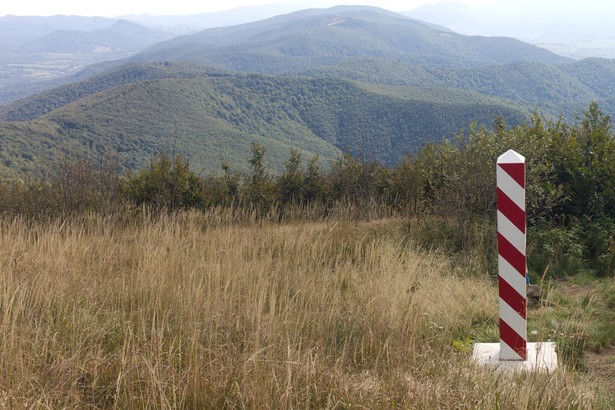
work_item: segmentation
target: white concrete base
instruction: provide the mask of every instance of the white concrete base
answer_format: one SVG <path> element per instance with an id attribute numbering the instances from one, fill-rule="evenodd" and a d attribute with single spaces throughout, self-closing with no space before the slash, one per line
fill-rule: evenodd
<path id="1" fill-rule="evenodd" d="M 555 349 L 556 346 L 554 342 L 539 342 L 535 343 L 527 343 L 527 360 L 523 361 L 499 360 L 500 347 L 500 343 L 477 343 L 474 345 L 473 358 L 479 365 L 489 365 L 494 367 L 498 370 L 507 372 L 524 371 L 542 371 L 551 372 L 557 370 L 557 355 Z"/>

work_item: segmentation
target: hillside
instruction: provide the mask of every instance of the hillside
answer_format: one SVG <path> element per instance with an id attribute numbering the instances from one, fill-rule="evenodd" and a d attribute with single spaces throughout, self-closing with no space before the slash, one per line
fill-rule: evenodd
<path id="1" fill-rule="evenodd" d="M 463 36 L 446 29 L 377 8 L 340 6 L 327 9 L 305 10 L 260 21 L 236 26 L 204 30 L 194 35 L 178 37 L 156 45 L 134 56 L 131 61 L 156 61 L 179 60 L 234 70 L 276 74 L 298 72 L 334 65 L 348 59 L 371 57 L 437 67 L 473 67 L 522 61 L 549 63 L 562 63 L 571 61 L 540 48 L 509 38 L 496 38 Z"/>
<path id="2" fill-rule="evenodd" d="M 339 77 L 367 83 L 395 86 L 434 87 L 469 91 L 483 95 L 502 98 L 526 107 L 531 110 L 537 109 L 546 115 L 557 116 L 563 115 L 571 119 L 592 101 L 596 101 L 611 115 L 615 115 L 615 111 L 610 109 L 608 101 L 613 94 L 615 81 L 615 60 L 605 59 L 589 59 L 563 64 L 548 64 L 532 62 L 516 62 L 508 64 L 469 68 L 448 68 L 424 66 L 378 58 L 366 58 L 359 60 L 346 60 L 334 66 L 309 71 L 306 75 L 314 77 Z"/>
<path id="3" fill-rule="evenodd" d="M 537 109 L 546 115 L 572 117 L 593 100 L 607 106 L 615 82 L 615 60 L 591 59 L 576 61 L 556 55 L 546 50 L 511 38 L 497 37 L 465 36 L 435 25 L 377 8 L 341 6 L 328 9 L 305 10 L 248 24 L 204 30 L 194 35 L 178 37 L 158 44 L 132 57 L 128 61 L 187 61 L 208 66 L 244 72 L 275 74 L 298 74 L 316 77 L 336 77 L 377 84 L 464 90 L 514 101 L 530 110 Z"/>
<path id="4" fill-rule="evenodd" d="M 63 87 L 6 107 L 2 111 L 2 150 L 2 173 L 41 172 L 40 167 L 50 164 L 48 160 L 62 152 L 79 153 L 86 156 L 95 156 L 105 153 L 117 153 L 128 168 L 143 167 L 155 153 L 176 151 L 189 158 L 196 170 L 218 171 L 222 160 L 241 166 L 248 155 L 251 141 L 256 141 L 269 148 L 272 171 L 280 170 L 291 147 L 297 147 L 308 156 L 318 154 L 325 161 L 335 158 L 342 150 L 390 165 L 426 141 L 453 135 L 473 121 L 490 126 L 498 115 L 503 115 L 511 125 L 521 122 L 527 113 L 497 99 L 489 99 L 473 93 L 412 88 L 396 89 L 364 85 L 336 79 L 308 79 L 225 73 L 190 65 L 165 63 L 123 67 L 87 81 Z"/>

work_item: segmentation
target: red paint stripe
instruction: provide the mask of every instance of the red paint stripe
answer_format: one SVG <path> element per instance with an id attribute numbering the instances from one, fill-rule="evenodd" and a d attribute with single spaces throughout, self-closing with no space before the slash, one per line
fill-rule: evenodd
<path id="1" fill-rule="evenodd" d="M 509 175 L 523 188 L 525 188 L 525 163 L 498 163 L 498 165 Z"/>
<path id="2" fill-rule="evenodd" d="M 502 234 L 498 232 L 498 251 L 499 255 L 503 257 L 518 273 L 525 277 L 526 267 L 526 257 L 509 242 Z"/>
<path id="3" fill-rule="evenodd" d="M 513 201 L 499 188 L 497 188 L 497 206 L 498 210 L 508 218 L 521 232 L 525 234 L 526 228 L 526 213 Z"/>
<path id="4" fill-rule="evenodd" d="M 500 276 L 498 277 L 499 287 L 499 296 L 514 310 L 524 319 L 526 319 L 526 301 L 525 297 L 521 295 L 507 282 Z"/>
<path id="5" fill-rule="evenodd" d="M 516 333 L 506 322 L 500 319 L 500 339 L 502 340 L 518 354 L 523 360 L 527 360 L 527 350 L 526 352 L 527 343 L 525 339 L 521 336 Z"/>

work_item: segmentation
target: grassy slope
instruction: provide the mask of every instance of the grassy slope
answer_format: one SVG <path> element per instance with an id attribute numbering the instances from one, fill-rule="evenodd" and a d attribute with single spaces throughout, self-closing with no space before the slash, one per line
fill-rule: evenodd
<path id="1" fill-rule="evenodd" d="M 0 261 L 2 265 L 0 363 L 3 406 L 16 408 L 33 404 L 46 407 L 191 408 L 334 408 L 360 406 L 371 408 L 463 408 L 492 409 L 504 405 L 508 408 L 610 408 L 615 399 L 587 376 L 566 365 L 555 373 L 502 377 L 485 368 L 477 368 L 469 359 L 472 337 L 488 342 L 497 337 L 497 292 L 495 282 L 486 277 L 464 277 L 463 267 L 440 255 L 418 251 L 404 239 L 398 219 L 359 224 L 340 221 L 282 224 L 258 223 L 226 224 L 233 216 L 220 211 L 145 218 L 136 225 L 123 225 L 113 218 L 91 217 L 78 223 L 65 221 L 40 225 L 11 220 L 0 220 Z M 561 329 L 592 323 L 583 304 L 570 303 L 556 317 Z M 536 328 L 546 335 L 552 325 L 547 321 Z"/>

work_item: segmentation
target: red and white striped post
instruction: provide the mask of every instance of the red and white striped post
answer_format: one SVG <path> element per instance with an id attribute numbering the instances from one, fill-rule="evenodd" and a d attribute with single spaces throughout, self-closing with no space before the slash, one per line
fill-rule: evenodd
<path id="1" fill-rule="evenodd" d="M 526 283 L 526 220 L 525 197 L 525 158 L 513 150 L 509 150 L 497 159 L 497 213 L 498 247 L 499 295 L 500 334 L 500 360 L 527 360 Z"/>
<path id="2" fill-rule="evenodd" d="M 526 219 L 525 196 L 525 158 L 514 151 L 509 150 L 497 159 L 497 211 L 498 245 L 499 296 L 500 332 L 500 343 L 478 343 L 474 345 L 473 357 L 479 364 L 490 365 L 499 370 L 506 371 L 526 370 L 531 371 L 554 371 L 558 368 L 555 342 L 537 342 L 527 343 L 526 296 Z"/>

